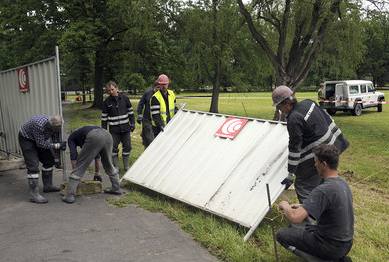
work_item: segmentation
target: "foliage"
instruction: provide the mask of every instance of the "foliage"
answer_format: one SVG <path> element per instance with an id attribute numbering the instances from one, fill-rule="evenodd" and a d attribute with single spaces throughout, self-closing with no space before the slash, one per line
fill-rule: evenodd
<path id="1" fill-rule="evenodd" d="M 134 73 L 129 75 L 127 76 L 129 77 L 124 76 L 124 78 L 121 83 L 121 86 L 125 86 L 128 90 L 132 92 L 132 94 L 136 94 L 139 92 L 144 91 L 146 84 L 145 80 L 143 78 L 142 74 L 138 73 Z"/>

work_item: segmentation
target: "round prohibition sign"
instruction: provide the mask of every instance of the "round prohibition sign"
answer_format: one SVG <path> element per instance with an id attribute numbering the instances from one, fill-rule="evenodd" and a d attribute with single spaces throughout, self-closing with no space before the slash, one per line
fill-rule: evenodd
<path id="1" fill-rule="evenodd" d="M 22 89 L 26 89 L 28 84 L 27 81 L 26 68 L 25 70 L 24 68 L 19 70 L 18 75 L 19 84 L 21 88 Z"/>
<path id="2" fill-rule="evenodd" d="M 222 131 L 222 133 L 229 135 L 229 134 L 233 134 L 239 130 L 241 129 L 242 125 L 246 124 L 244 123 L 246 122 L 242 119 L 231 119 L 224 123 L 224 124 L 221 131 Z"/>

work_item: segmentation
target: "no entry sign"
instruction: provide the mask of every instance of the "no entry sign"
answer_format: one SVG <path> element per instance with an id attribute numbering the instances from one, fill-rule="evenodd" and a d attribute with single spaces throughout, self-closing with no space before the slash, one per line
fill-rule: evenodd
<path id="1" fill-rule="evenodd" d="M 241 131 L 248 121 L 247 119 L 243 119 L 231 117 L 228 117 L 223 124 L 217 131 L 215 135 L 219 137 L 234 139 L 239 133 Z"/>
<path id="2" fill-rule="evenodd" d="M 29 83 L 28 72 L 28 68 L 26 67 L 21 68 L 17 69 L 18 80 L 19 86 L 19 91 L 24 93 L 29 91 Z"/>

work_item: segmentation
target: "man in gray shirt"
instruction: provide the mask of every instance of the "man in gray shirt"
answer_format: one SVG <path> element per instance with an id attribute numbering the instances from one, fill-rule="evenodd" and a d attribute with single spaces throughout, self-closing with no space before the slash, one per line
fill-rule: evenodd
<path id="1" fill-rule="evenodd" d="M 313 149 L 315 164 L 319 174 L 323 179 L 322 183 L 316 187 L 302 205 L 291 205 L 285 201 L 280 202 L 279 207 L 290 222 L 295 224 L 302 223 L 308 216 L 312 217 L 317 221 L 317 225 L 307 225 L 303 228 L 289 227 L 280 229 L 277 234 L 277 240 L 281 245 L 297 254 L 301 251 L 318 258 L 322 259 L 340 261 L 348 261 L 345 257 L 351 249 L 354 231 L 354 219 L 352 199 L 352 194 L 348 185 L 343 179 L 339 177 L 337 169 L 339 160 L 339 151 L 334 145 L 321 145 Z"/>

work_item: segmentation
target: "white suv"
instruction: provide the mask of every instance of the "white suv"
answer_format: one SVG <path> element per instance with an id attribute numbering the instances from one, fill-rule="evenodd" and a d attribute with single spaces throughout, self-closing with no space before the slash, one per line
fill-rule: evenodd
<path id="1" fill-rule="evenodd" d="M 334 115 L 338 111 L 351 111 L 353 115 L 358 116 L 362 114 L 362 109 L 372 107 L 377 107 L 377 112 L 382 112 L 382 103 L 385 99 L 384 94 L 375 90 L 372 82 L 364 80 L 345 80 L 341 81 L 328 81 L 324 82 L 324 88 L 321 90 L 319 100 L 320 107 L 327 110 L 330 115 Z"/>

